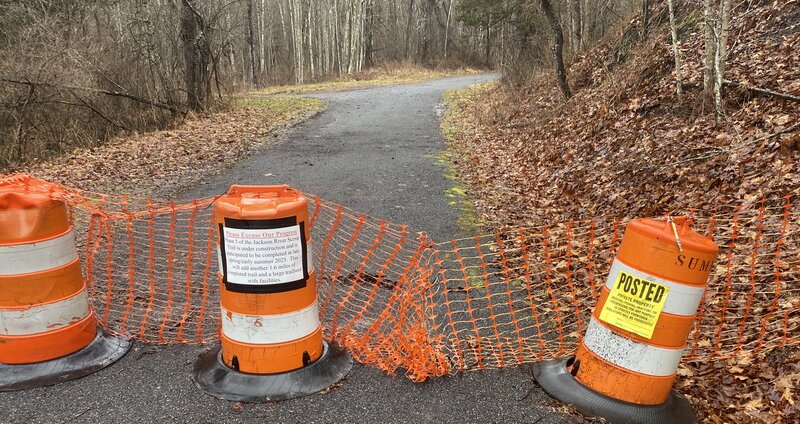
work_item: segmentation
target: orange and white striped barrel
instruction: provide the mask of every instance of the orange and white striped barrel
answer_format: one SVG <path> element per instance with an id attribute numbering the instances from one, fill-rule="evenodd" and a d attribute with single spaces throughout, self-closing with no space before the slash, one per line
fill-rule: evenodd
<path id="1" fill-rule="evenodd" d="M 712 241 L 691 230 L 689 221 L 682 217 L 672 222 L 649 219 L 637 219 L 629 223 L 594 312 L 571 367 L 571 373 L 586 387 L 615 399 L 639 405 L 660 405 L 669 397 L 679 363 L 698 308 L 703 299 L 704 290 L 719 248 Z"/>
<path id="2" fill-rule="evenodd" d="M 95 316 L 90 306 L 86 285 L 83 280 L 73 232 L 68 217 L 65 203 L 42 195 L 6 192 L 0 192 L 0 364 L 29 364 L 60 358 L 81 350 L 94 340 L 97 333 Z"/>
<path id="3" fill-rule="evenodd" d="M 286 372 L 299 369 L 319 359 L 323 352 L 322 330 L 320 325 L 315 277 L 310 252 L 310 236 L 307 201 L 301 194 L 285 185 L 277 186 L 232 186 L 227 194 L 216 200 L 214 204 L 215 218 L 219 228 L 219 242 L 221 323 L 221 358 L 225 365 L 236 371 L 253 374 L 269 374 Z"/>

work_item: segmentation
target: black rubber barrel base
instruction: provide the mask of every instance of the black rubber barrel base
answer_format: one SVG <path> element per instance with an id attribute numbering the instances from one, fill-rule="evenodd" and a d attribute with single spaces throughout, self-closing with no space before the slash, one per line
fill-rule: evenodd
<path id="1" fill-rule="evenodd" d="M 573 406 L 581 413 L 587 416 L 602 417 L 611 423 L 641 424 L 690 424 L 696 422 L 696 415 L 688 401 L 673 390 L 668 398 L 662 405 L 639 405 L 618 400 L 599 393 L 583 385 L 568 372 L 566 364 L 569 358 L 559 360 L 543 361 L 533 364 L 533 371 L 534 377 L 538 383 L 548 394 L 562 402 Z"/>
<path id="2" fill-rule="evenodd" d="M 112 336 L 98 328 L 96 338 L 84 348 L 68 356 L 48 361 L 20 365 L 0 363 L 0 391 L 10 391 L 27 389 L 51 385 L 80 378 L 95 372 L 112 364 L 124 356 L 130 348 L 131 342 L 126 339 Z"/>
<path id="3" fill-rule="evenodd" d="M 200 355 L 195 363 L 192 378 L 196 386 L 209 395 L 225 400 L 247 402 L 267 402 L 284 400 L 309 395 L 330 387 L 344 378 L 353 366 L 352 356 L 336 344 L 323 342 L 323 354 L 319 359 L 305 367 L 290 372 L 275 374 L 252 374 L 235 371 L 222 363 L 220 347 Z"/>

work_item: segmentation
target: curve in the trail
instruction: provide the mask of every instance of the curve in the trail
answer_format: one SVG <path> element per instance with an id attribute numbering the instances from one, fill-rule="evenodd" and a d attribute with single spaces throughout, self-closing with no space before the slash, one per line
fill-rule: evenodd
<path id="1" fill-rule="evenodd" d="M 195 388 L 189 378 L 195 359 L 207 348 L 187 346 L 156 347 L 137 343 L 133 350 L 117 364 L 81 380 L 23 392 L 0 393 L 0 422 L 149 422 L 394 423 L 549 423 L 574 421 L 574 417 L 555 411 L 555 404 L 541 391 L 525 368 L 476 372 L 414 384 L 400 375 L 393 378 L 376 369 L 356 365 L 341 386 L 330 392 L 272 404 L 236 404 L 209 397 Z M 436 110 L 444 91 L 494 79 L 494 74 L 441 79 L 416 84 L 316 95 L 329 103 L 326 112 L 290 131 L 283 140 L 244 160 L 225 173 L 181 194 L 181 199 L 204 197 L 222 193 L 232 184 L 287 184 L 377 217 L 409 225 L 414 229 L 429 232 L 433 239 L 443 241 L 462 235 L 456 223 L 458 211 L 450 206 L 444 194 L 451 183 L 444 176 L 445 169 L 433 159 L 445 148 Z"/>
<path id="2" fill-rule="evenodd" d="M 230 184 L 289 184 L 304 191 L 368 214 L 429 232 L 434 240 L 448 240 L 460 235 L 456 222 L 457 211 L 450 207 L 444 193 L 451 183 L 444 176 L 444 169 L 434 158 L 445 148 L 436 107 L 445 91 L 491 80 L 498 76 L 491 74 L 441 79 L 416 84 L 373 88 L 354 91 L 313 95 L 328 102 L 327 110 L 318 117 L 303 124 L 289 134 L 285 140 L 239 163 L 227 173 L 184 195 L 192 198 L 222 193 Z"/>

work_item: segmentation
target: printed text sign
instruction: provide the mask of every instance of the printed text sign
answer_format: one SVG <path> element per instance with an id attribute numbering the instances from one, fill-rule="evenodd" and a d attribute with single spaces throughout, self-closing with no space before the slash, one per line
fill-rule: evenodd
<path id="1" fill-rule="evenodd" d="M 283 284 L 303 279 L 303 252 L 301 239 L 303 235 L 299 225 L 289 227 L 269 229 L 243 229 L 224 227 L 225 262 L 227 273 L 226 278 L 228 282 L 236 284 L 261 285 Z"/>
<path id="2" fill-rule="evenodd" d="M 646 338 L 651 339 L 669 291 L 669 287 L 658 283 L 634 276 L 621 270 L 608 297 L 600 313 L 600 320 Z"/>

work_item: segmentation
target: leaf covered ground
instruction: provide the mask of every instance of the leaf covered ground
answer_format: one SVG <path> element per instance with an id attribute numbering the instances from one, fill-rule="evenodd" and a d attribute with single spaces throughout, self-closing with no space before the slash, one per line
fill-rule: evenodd
<path id="1" fill-rule="evenodd" d="M 668 32 L 663 26 L 657 35 L 634 47 L 620 62 L 622 35 L 636 26 L 636 22 L 581 56 L 569 69 L 576 96 L 564 103 L 550 73 L 541 75 L 525 86 L 486 85 L 450 94 L 452 129 L 458 133 L 454 159 L 459 164 L 459 175 L 471 184 L 471 192 L 485 218 L 496 225 L 515 225 L 540 222 L 542 218 L 619 217 L 648 216 L 688 207 L 704 208 L 795 193 L 800 186 L 800 104 L 732 88 L 727 91 L 724 122 L 716 124 L 711 103 L 702 101 L 702 35 L 696 13 L 684 16 L 682 53 L 685 95 L 682 102 L 676 101 Z M 738 8 L 732 23 L 731 55 L 728 68 L 729 78 L 741 83 L 796 95 L 800 95 L 800 4 L 794 1 L 771 3 L 745 12 Z"/>
<path id="2" fill-rule="evenodd" d="M 713 104 L 702 96 L 702 12 L 688 7 L 679 14 L 685 95 L 681 102 L 677 100 L 669 34 L 664 17 L 666 2 L 652 2 L 654 22 L 663 22 L 644 42 L 630 41 L 640 22 L 634 21 L 580 56 L 569 67 L 570 82 L 576 95 L 565 103 L 551 73 L 544 73 L 523 84 L 493 83 L 447 94 L 450 110 L 442 125 L 450 143 L 449 157 L 474 204 L 480 220 L 490 228 L 560 222 L 584 218 L 624 218 L 659 215 L 689 208 L 712 210 L 727 205 L 750 205 L 762 199 L 778 199 L 800 192 L 800 103 L 729 86 L 726 90 L 725 115 L 717 124 Z M 800 422 L 800 352 L 794 347 L 755 357 L 741 357 L 730 361 L 682 366 L 677 387 L 690 399 L 705 422 Z M 757 1 L 737 3 L 732 24 L 727 79 L 742 84 L 800 97 L 800 2 Z"/>
<path id="3" fill-rule="evenodd" d="M 293 97 L 240 98 L 225 111 L 188 118 L 176 128 L 118 137 L 103 145 L 95 147 L 75 150 L 65 155 L 25 165 L 11 171 L 26 172 L 43 179 L 97 192 L 149 196 L 173 192 L 197 182 L 224 169 L 237 160 L 245 157 L 280 133 L 281 129 L 301 121 L 324 108 L 324 102 L 317 99 Z"/>

